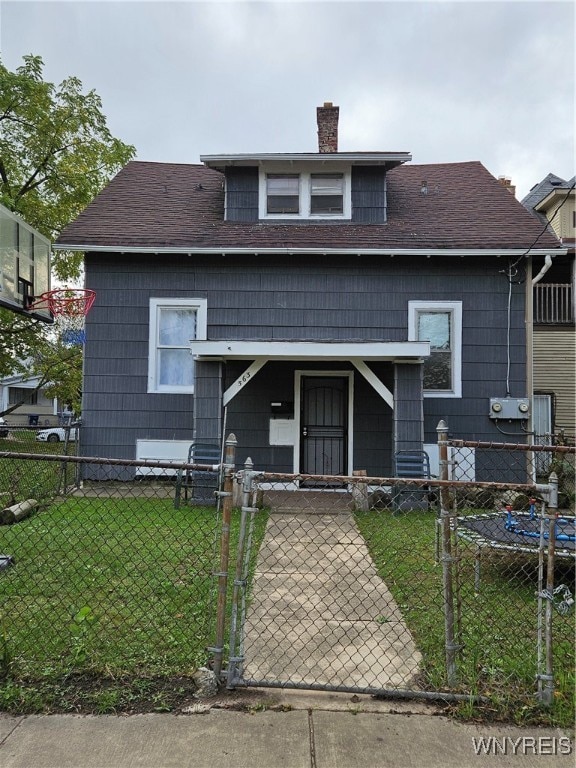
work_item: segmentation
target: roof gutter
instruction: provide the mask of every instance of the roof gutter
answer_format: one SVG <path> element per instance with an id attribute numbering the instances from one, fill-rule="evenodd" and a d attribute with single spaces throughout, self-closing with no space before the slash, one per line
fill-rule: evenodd
<path id="1" fill-rule="evenodd" d="M 161 254 L 194 255 L 293 255 L 297 254 L 310 255 L 340 255 L 344 254 L 394 256 L 424 255 L 428 257 L 437 256 L 528 256 L 567 255 L 568 248 L 531 249 L 527 253 L 526 248 L 491 248 L 487 249 L 433 248 L 353 248 L 269 247 L 234 247 L 230 248 L 200 247 L 195 248 L 185 247 L 172 247 L 104 246 L 100 245 L 53 243 L 52 249 L 58 251 L 69 251 L 103 253 L 140 254 L 157 255 Z"/>

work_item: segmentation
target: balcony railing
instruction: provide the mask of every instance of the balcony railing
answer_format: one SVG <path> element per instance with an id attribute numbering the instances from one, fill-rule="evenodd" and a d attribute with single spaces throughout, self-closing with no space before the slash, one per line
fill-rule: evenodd
<path id="1" fill-rule="evenodd" d="M 572 284 L 538 283 L 534 288 L 533 313 L 533 320 L 535 324 L 572 324 L 574 321 L 574 302 Z"/>

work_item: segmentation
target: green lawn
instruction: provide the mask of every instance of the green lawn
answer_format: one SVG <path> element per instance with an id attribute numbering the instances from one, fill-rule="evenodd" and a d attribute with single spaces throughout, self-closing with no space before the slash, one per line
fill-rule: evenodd
<path id="1" fill-rule="evenodd" d="M 458 618 L 457 641 L 463 646 L 458 658 L 458 682 L 455 691 L 477 693 L 490 699 L 493 713 L 504 713 L 519 720 L 538 717 L 571 725 L 574 717 L 574 614 L 563 616 L 554 611 L 554 656 L 556 687 L 555 705 L 548 714 L 541 712 L 535 701 L 537 662 L 537 574 L 534 559 L 484 551 L 479 593 L 474 592 L 475 547 L 460 540 L 455 606 Z M 394 517 L 389 513 L 356 513 L 356 520 L 380 574 L 390 588 L 423 656 L 423 684 L 433 689 L 446 689 L 442 569 L 435 557 L 435 519 L 432 513 L 415 511 Z M 557 579 L 568 578 L 574 579 L 566 564 L 559 563 Z"/>
<path id="2" fill-rule="evenodd" d="M 0 526 L 0 553 L 13 555 L 17 564 L 0 572 L 0 617 L 3 639 L 0 655 L 6 679 L 3 691 L 12 690 L 15 681 L 60 681 L 71 675 L 88 674 L 94 677 L 132 679 L 187 676 L 208 659 L 206 647 L 213 644 L 216 596 L 214 572 L 218 570 L 220 523 L 214 508 L 185 507 L 175 510 L 171 499 L 131 498 L 72 498 L 53 504 L 38 514 L 13 526 Z M 234 557 L 239 525 L 239 513 L 234 511 L 231 528 L 231 561 Z M 263 534 L 265 517 L 257 517 L 256 534 L 257 544 Z"/>

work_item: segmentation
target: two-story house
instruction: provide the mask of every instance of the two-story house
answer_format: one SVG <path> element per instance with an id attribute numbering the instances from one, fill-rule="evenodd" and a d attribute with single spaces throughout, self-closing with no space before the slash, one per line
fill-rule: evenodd
<path id="1" fill-rule="evenodd" d="M 86 324 L 82 453 L 127 458 L 142 456 L 182 457 L 191 439 L 217 439 L 232 431 L 239 441 L 239 461 L 250 455 L 258 469 L 337 475 L 363 469 L 371 475 L 391 475 L 395 450 L 435 445 L 438 420 L 446 418 L 453 434 L 492 441 L 513 432 L 522 442 L 530 420 L 529 407 L 514 398 L 529 398 L 526 335 L 526 279 L 531 280 L 531 262 L 564 251 L 559 243 L 479 162 L 412 165 L 408 151 L 338 151 L 338 108 L 329 103 L 317 109 L 318 152 L 208 155 L 198 165 L 130 162 L 76 220 L 64 229 L 55 247 L 85 252 L 86 284 L 98 294 Z M 493 402 L 494 397 L 505 400 L 504 419 Z M 481 457 L 475 471 L 482 478 Z"/>
<path id="2" fill-rule="evenodd" d="M 574 177 L 567 181 L 550 173 L 525 196 L 522 203 L 540 222 L 543 227 L 550 227 L 568 252 L 548 258 L 535 258 L 533 272 L 533 380 L 534 402 L 534 428 L 539 440 L 546 442 L 561 435 L 563 439 L 574 440 L 576 435 L 576 394 L 575 375 L 576 367 L 575 296 L 576 279 L 575 256 L 576 234 L 576 194 Z"/>

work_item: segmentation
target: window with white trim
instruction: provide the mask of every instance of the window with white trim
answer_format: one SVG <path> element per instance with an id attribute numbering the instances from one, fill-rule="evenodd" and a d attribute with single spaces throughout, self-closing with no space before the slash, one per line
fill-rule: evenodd
<path id="1" fill-rule="evenodd" d="M 333 218 L 351 218 L 350 172 L 316 172 L 302 171 L 298 173 L 266 172 L 260 170 L 260 218 L 292 218 L 296 219 Z"/>
<path id="2" fill-rule="evenodd" d="M 148 387 L 148 393 L 194 393 L 194 362 L 190 349 L 190 340 L 195 339 L 206 340 L 207 327 L 207 299 L 179 299 L 153 298 L 150 302 Z"/>
<path id="3" fill-rule="evenodd" d="M 409 312 L 408 323 L 409 341 L 430 341 L 430 356 L 424 359 L 424 397 L 462 397 L 461 363 L 462 353 L 462 302 L 409 301 Z"/>
<path id="4" fill-rule="evenodd" d="M 316 173 L 312 173 L 310 179 L 310 214 L 313 215 L 323 214 L 327 215 L 338 214 L 342 215 L 344 210 L 344 178 L 342 173 L 326 173 L 322 174 Z"/>
<path id="5" fill-rule="evenodd" d="M 266 195 L 267 203 L 266 210 L 267 214 L 297 215 L 301 212 L 299 204 L 300 196 L 299 190 L 300 182 L 298 174 L 267 174 L 266 179 Z"/>

